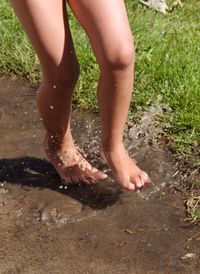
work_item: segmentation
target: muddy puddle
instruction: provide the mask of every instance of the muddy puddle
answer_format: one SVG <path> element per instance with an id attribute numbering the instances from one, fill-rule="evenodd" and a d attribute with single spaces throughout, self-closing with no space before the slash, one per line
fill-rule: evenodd
<path id="1" fill-rule="evenodd" d="M 84 273 L 93 274 L 151 274 L 200 273 L 199 250 L 200 234 L 197 228 L 184 222 L 184 214 L 183 201 L 180 193 L 174 191 L 173 186 L 176 182 L 177 167 L 171 154 L 163 148 L 159 148 L 149 137 L 158 129 L 152 125 L 153 114 L 161 111 L 158 106 L 151 107 L 149 112 L 144 114 L 138 126 L 128 126 L 126 131 L 125 142 L 130 154 L 141 167 L 148 172 L 151 178 L 151 183 L 146 189 L 132 193 L 124 193 L 116 185 L 107 166 L 100 160 L 98 148 L 99 119 L 97 114 L 85 113 L 73 113 L 72 122 L 72 132 L 76 142 L 89 161 L 109 174 L 109 179 L 94 186 L 65 186 L 45 156 L 42 145 L 44 132 L 36 107 L 35 99 L 37 87 L 23 80 L 8 80 L 1 77 L 0 82 L 0 274 L 58 273 L 74 274 Z"/>

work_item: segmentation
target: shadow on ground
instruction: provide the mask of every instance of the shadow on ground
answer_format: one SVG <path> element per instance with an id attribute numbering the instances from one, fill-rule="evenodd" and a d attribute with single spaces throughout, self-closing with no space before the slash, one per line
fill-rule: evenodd
<path id="1" fill-rule="evenodd" d="M 110 191 L 100 185 L 92 186 L 85 185 L 69 186 L 71 185 L 66 186 L 63 184 L 60 178 L 50 163 L 44 159 L 39 159 L 31 157 L 24 157 L 16 159 L 0 159 L 0 182 L 9 182 L 9 184 L 19 185 L 23 188 L 26 186 L 33 188 L 45 189 L 49 189 L 70 197 L 78 201 L 84 205 L 86 205 L 94 209 L 103 209 L 114 204 L 118 200 L 121 193 L 121 190 L 115 191 Z"/>

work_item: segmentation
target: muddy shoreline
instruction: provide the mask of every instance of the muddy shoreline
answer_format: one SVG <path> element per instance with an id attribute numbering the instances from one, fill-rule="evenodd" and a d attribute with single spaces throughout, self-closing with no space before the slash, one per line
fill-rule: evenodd
<path id="1" fill-rule="evenodd" d="M 127 135 L 126 143 L 130 154 L 150 175 L 152 184 L 146 189 L 132 193 L 124 193 L 115 184 L 111 176 L 104 182 L 92 187 L 85 186 L 73 187 L 65 187 L 51 165 L 47 160 L 42 147 L 43 138 L 44 134 L 35 104 L 36 86 L 22 79 L 12 81 L 1 77 L 0 86 L 0 138 L 1 142 L 0 151 L 0 274 L 65 273 L 74 274 L 78 273 L 99 274 L 103 273 L 148 274 L 199 273 L 200 265 L 200 254 L 199 250 L 200 236 L 198 227 L 183 221 L 185 217 L 185 210 L 183 202 L 184 196 L 181 191 L 176 191 L 174 186 L 180 184 L 180 177 L 175 175 L 179 169 L 173 154 L 168 150 L 153 143 L 149 144 L 147 139 L 138 137 L 134 140 L 135 134 L 145 130 L 144 124 L 139 128 L 133 128 L 131 134 Z M 104 170 L 110 175 L 109 169 L 99 160 L 98 143 L 98 116 L 86 113 L 80 114 L 73 114 L 72 121 L 74 138 L 86 155 L 89 161 L 98 167 Z"/>

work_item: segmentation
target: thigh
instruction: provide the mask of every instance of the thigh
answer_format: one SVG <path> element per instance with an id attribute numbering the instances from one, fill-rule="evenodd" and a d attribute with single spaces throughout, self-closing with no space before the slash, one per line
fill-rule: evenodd
<path id="1" fill-rule="evenodd" d="M 69 67 L 75 58 L 75 54 L 68 22 L 67 14 L 66 9 L 66 5 L 65 1 L 61 0 L 47 0 L 49 1 L 41 0 L 11 0 L 11 3 L 32 44 L 38 56 L 42 66 L 43 72 L 47 75 L 51 75 L 52 72 L 58 68 L 60 69 L 64 68 Z"/>
<path id="2" fill-rule="evenodd" d="M 111 60 L 115 58 L 116 52 L 122 51 L 126 53 L 133 53 L 133 39 L 128 19 L 125 5 L 123 0 L 68 0 L 69 5 L 82 26 L 85 30 L 88 36 L 98 61 L 100 64 L 106 59 Z"/>

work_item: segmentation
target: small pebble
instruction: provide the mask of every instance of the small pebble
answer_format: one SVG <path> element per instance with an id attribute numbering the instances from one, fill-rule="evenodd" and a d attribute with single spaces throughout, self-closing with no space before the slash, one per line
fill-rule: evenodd
<path id="1" fill-rule="evenodd" d="M 0 194 L 4 194 L 8 192 L 9 191 L 3 188 L 0 189 Z"/>
<path id="2" fill-rule="evenodd" d="M 188 253 L 186 254 L 182 257 L 180 258 L 183 260 L 189 259 L 193 259 L 197 256 L 193 253 Z"/>
<path id="3" fill-rule="evenodd" d="M 56 208 L 53 208 L 50 213 L 51 217 L 55 218 L 56 217 L 58 216 L 58 213 Z"/>

